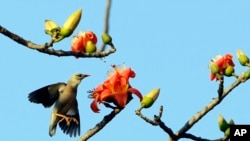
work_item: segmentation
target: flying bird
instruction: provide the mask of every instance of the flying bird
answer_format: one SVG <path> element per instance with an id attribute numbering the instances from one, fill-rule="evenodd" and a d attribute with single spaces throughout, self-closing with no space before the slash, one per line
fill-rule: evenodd
<path id="1" fill-rule="evenodd" d="M 30 102 L 41 104 L 46 108 L 51 107 L 54 103 L 54 106 L 52 110 L 50 123 L 49 128 L 49 135 L 52 137 L 56 132 L 57 123 L 59 126 L 65 134 L 68 134 L 71 138 L 72 136 L 76 137 L 76 135 L 80 136 L 80 118 L 78 109 L 78 105 L 76 97 L 77 95 L 77 88 L 78 86 L 84 78 L 89 76 L 91 75 L 85 74 L 77 73 L 73 75 L 70 78 L 67 83 L 61 82 L 60 82 L 43 87 L 32 92 L 28 95 L 28 98 Z"/>

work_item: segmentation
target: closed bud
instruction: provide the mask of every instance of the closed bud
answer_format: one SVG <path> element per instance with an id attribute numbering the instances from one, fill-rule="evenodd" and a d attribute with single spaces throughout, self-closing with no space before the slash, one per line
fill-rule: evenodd
<path id="1" fill-rule="evenodd" d="M 88 53 L 92 53 L 96 51 L 96 46 L 92 41 L 88 41 L 86 47 L 85 48 L 85 52 Z"/>
<path id="2" fill-rule="evenodd" d="M 234 125 L 235 124 L 233 120 L 234 119 L 230 119 L 229 121 L 229 125 Z"/>
<path id="3" fill-rule="evenodd" d="M 233 75 L 235 70 L 234 71 L 234 67 L 229 65 L 229 66 L 226 67 L 224 71 L 224 75 L 230 77 L 228 76 L 232 76 Z"/>
<path id="4" fill-rule="evenodd" d="M 241 50 L 237 50 L 236 54 L 237 54 L 238 59 L 241 65 L 244 66 L 249 65 L 249 57 Z"/>
<path id="5" fill-rule="evenodd" d="M 77 26 L 81 18 L 82 10 L 83 9 L 80 9 L 76 11 L 70 15 L 61 28 L 60 32 L 60 36 L 61 35 L 65 37 L 67 37 L 71 35 Z"/>
<path id="6" fill-rule="evenodd" d="M 141 106 L 144 108 L 148 108 L 151 107 L 158 97 L 160 92 L 160 89 L 158 88 L 151 90 L 148 94 L 144 96 L 141 102 Z"/>
<path id="7" fill-rule="evenodd" d="M 230 127 L 228 127 L 225 131 L 225 133 L 224 131 L 225 136 L 229 137 L 230 135 Z"/>
<path id="8" fill-rule="evenodd" d="M 219 73 L 220 70 L 217 64 L 213 61 L 212 60 L 209 66 L 210 70 L 212 74 L 215 74 Z"/>
<path id="9" fill-rule="evenodd" d="M 250 77 L 250 70 L 249 70 L 245 72 L 244 73 L 244 77 L 247 81 Z"/>
<path id="10" fill-rule="evenodd" d="M 218 123 L 219 129 L 223 132 L 224 132 L 228 129 L 226 128 L 229 128 L 229 124 L 227 122 L 221 114 L 219 114 L 218 117 Z"/>
<path id="11" fill-rule="evenodd" d="M 112 41 L 112 39 L 110 35 L 106 33 L 103 33 L 102 35 L 102 39 L 104 44 L 110 44 Z"/>

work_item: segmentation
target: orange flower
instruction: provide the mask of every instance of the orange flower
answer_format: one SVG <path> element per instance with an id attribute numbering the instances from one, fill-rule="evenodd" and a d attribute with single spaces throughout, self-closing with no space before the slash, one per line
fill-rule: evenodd
<path id="1" fill-rule="evenodd" d="M 81 37 L 83 38 L 83 46 L 86 47 L 87 46 L 87 42 L 90 41 L 94 44 L 98 43 L 97 42 L 97 38 L 95 34 L 91 31 L 86 31 L 85 33 L 84 31 Z"/>
<path id="2" fill-rule="evenodd" d="M 94 99 L 90 106 L 93 112 L 99 112 L 99 107 L 98 109 L 97 103 L 112 102 L 119 107 L 123 108 L 124 107 L 126 106 L 128 98 L 129 93 L 133 93 L 137 96 L 139 97 L 140 101 L 142 100 L 142 96 L 140 92 L 135 88 L 130 87 L 129 82 L 129 78 L 134 78 L 135 76 L 135 72 L 130 68 L 126 68 L 122 69 L 115 66 L 112 66 L 114 70 L 110 75 L 106 81 L 96 87 L 91 95 L 92 98 Z"/>
<path id="3" fill-rule="evenodd" d="M 85 52 L 85 49 L 87 45 L 87 42 L 90 41 L 94 44 L 98 43 L 97 42 L 97 38 L 95 34 L 91 31 L 88 31 L 84 32 L 80 32 L 77 36 L 73 37 L 72 42 L 71 50 L 74 52 Z"/>
<path id="4" fill-rule="evenodd" d="M 73 52 L 83 52 L 84 48 L 83 43 L 83 38 L 79 36 L 75 36 L 74 38 L 73 36 L 71 49 Z"/>
<path id="5" fill-rule="evenodd" d="M 230 54 L 226 54 L 223 56 L 220 55 L 216 56 L 216 59 L 211 60 L 210 67 L 211 72 L 210 79 L 210 80 L 214 80 L 216 78 L 217 81 L 219 79 L 218 76 L 219 78 L 218 74 L 219 74 L 223 75 L 225 70 L 228 66 L 234 67 L 235 66 L 232 59 L 234 57 Z M 218 69 L 218 72 L 215 70 Z"/>

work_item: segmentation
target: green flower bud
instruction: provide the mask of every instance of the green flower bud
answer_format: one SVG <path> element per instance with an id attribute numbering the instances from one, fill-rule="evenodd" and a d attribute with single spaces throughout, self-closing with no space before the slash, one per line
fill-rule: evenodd
<path id="1" fill-rule="evenodd" d="M 227 135 L 227 137 L 230 136 L 230 128 L 227 128 L 224 133 L 226 137 Z"/>
<path id="2" fill-rule="evenodd" d="M 103 33 L 102 35 L 102 39 L 104 44 L 110 44 L 112 41 L 112 39 L 110 35 L 106 33 Z"/>
<path id="3" fill-rule="evenodd" d="M 160 90 L 161 89 L 157 88 L 152 90 L 145 96 L 144 96 L 141 102 L 141 106 L 144 108 L 148 108 L 151 107 L 158 97 L 160 92 Z"/>
<path id="4" fill-rule="evenodd" d="M 236 51 L 238 59 L 240 63 L 242 66 L 247 66 L 245 65 L 249 64 L 249 59 L 247 55 L 242 51 L 241 50 L 237 50 L 237 53 Z"/>
<path id="5" fill-rule="evenodd" d="M 65 37 L 67 37 L 71 35 L 77 26 L 81 18 L 82 10 L 83 9 L 80 9 L 76 11 L 70 15 L 61 28 L 60 32 L 60 36 L 61 35 Z"/>
<path id="6" fill-rule="evenodd" d="M 96 46 L 93 42 L 89 41 L 88 40 L 86 47 L 85 48 L 85 52 L 88 53 L 92 53 L 96 51 Z"/>
<path id="7" fill-rule="evenodd" d="M 249 70 L 245 72 L 244 73 L 244 77 L 247 81 L 250 77 L 250 70 Z"/>
<path id="8" fill-rule="evenodd" d="M 209 67 L 212 74 L 216 74 L 219 73 L 220 70 L 217 64 L 213 61 L 212 60 Z"/>
<path id="9" fill-rule="evenodd" d="M 229 128 L 229 124 L 227 122 L 221 114 L 219 114 L 218 117 L 218 123 L 219 129 L 223 132 L 224 132 Z"/>
<path id="10" fill-rule="evenodd" d="M 235 124 L 233 120 L 234 119 L 230 119 L 229 121 L 229 125 L 234 125 Z"/>
<path id="11" fill-rule="evenodd" d="M 249 58 L 245 55 L 240 55 L 239 58 L 238 58 L 241 65 L 246 66 L 246 64 L 249 64 Z"/>
<path id="12" fill-rule="evenodd" d="M 235 71 L 233 66 L 227 66 L 224 71 L 224 75 L 230 77 L 228 76 L 232 76 L 234 72 Z"/>

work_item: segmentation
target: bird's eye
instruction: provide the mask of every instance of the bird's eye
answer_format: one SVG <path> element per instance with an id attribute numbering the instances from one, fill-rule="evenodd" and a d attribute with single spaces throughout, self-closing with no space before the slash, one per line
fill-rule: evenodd
<path id="1" fill-rule="evenodd" d="M 81 74 L 76 75 L 79 77 L 83 77 L 83 75 Z"/>

